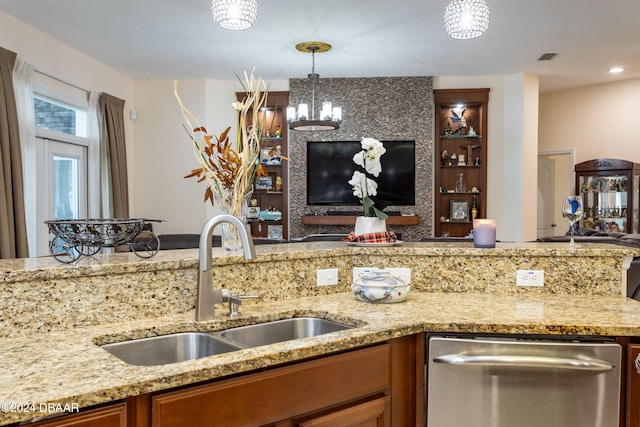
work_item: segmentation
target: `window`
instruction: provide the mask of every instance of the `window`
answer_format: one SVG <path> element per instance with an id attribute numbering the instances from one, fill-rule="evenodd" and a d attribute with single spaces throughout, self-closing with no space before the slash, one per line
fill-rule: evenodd
<path id="1" fill-rule="evenodd" d="M 36 128 L 54 131 L 85 138 L 87 137 L 87 114 L 86 109 L 76 107 L 38 95 L 34 96 L 35 124 Z"/>

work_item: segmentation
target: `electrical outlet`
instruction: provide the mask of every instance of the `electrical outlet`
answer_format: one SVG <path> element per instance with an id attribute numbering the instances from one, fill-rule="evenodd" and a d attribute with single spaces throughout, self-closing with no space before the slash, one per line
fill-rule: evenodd
<path id="1" fill-rule="evenodd" d="M 338 268 L 333 268 L 331 269 L 321 269 L 317 270 L 317 286 L 330 286 L 338 284 Z"/>
<path id="2" fill-rule="evenodd" d="M 544 286 L 544 270 L 517 270 L 516 275 L 516 286 L 532 286 L 539 287 Z"/>
<path id="3" fill-rule="evenodd" d="M 354 282 L 360 278 L 366 272 L 384 270 L 389 272 L 393 275 L 400 278 L 404 282 L 408 284 L 411 283 L 411 268 L 385 268 L 383 269 L 375 267 L 353 267 L 353 280 Z"/>

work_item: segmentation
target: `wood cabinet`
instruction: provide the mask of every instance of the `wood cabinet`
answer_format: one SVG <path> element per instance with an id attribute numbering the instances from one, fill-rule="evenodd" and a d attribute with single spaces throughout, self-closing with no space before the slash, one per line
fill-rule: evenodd
<path id="1" fill-rule="evenodd" d="M 584 214 L 580 222 L 580 227 L 607 233 L 615 232 L 638 233 L 640 229 L 639 224 L 640 212 L 639 208 L 640 172 L 640 165 L 624 160 L 603 158 L 591 160 L 580 163 L 575 166 L 576 180 L 576 194 L 582 196 Z"/>
<path id="2" fill-rule="evenodd" d="M 211 426 L 330 427 L 355 426 L 369 427 L 404 426 L 424 426 L 424 333 L 392 339 L 384 343 L 316 358 L 171 390 L 135 396 L 112 405 L 33 424 L 36 427 L 158 427 L 177 426 L 192 427 Z"/>
<path id="3" fill-rule="evenodd" d="M 288 161 L 284 158 L 288 157 L 288 128 L 286 118 L 286 108 L 288 104 L 288 92 L 282 91 L 276 91 L 268 93 L 267 108 L 259 116 L 261 154 L 260 161 L 267 176 L 257 177 L 253 195 L 256 205 L 253 210 L 250 205 L 249 221 L 253 238 L 271 238 L 287 240 L 289 235 L 288 226 Z M 272 219 L 273 214 L 258 214 L 265 211 L 276 212 L 281 212 L 281 219 Z M 245 94 L 241 92 L 237 94 L 238 99 L 242 99 Z"/>
<path id="4" fill-rule="evenodd" d="M 77 414 L 72 414 L 31 424 L 34 427 L 127 427 L 127 406 L 125 402 L 116 404 L 100 408 L 88 410 Z"/>
<path id="5" fill-rule="evenodd" d="M 472 228 L 472 217 L 486 218 L 487 170 L 487 110 L 489 89 L 444 89 L 434 91 L 435 110 L 434 108 L 436 141 L 435 148 L 435 163 L 434 228 L 436 237 L 444 236 L 463 237 L 469 234 Z"/>
<path id="6" fill-rule="evenodd" d="M 210 425 L 246 426 L 281 425 L 287 420 L 298 418 L 305 414 L 322 411 L 335 406 L 344 414 L 350 412 L 343 406 L 347 402 L 354 402 L 354 406 L 369 400 L 384 398 L 389 392 L 390 370 L 390 346 L 386 344 L 306 362 L 232 379 L 159 395 L 152 397 L 152 427 L 186 427 Z M 351 413 L 360 416 L 354 408 Z M 388 412 L 383 417 L 390 416 Z"/>

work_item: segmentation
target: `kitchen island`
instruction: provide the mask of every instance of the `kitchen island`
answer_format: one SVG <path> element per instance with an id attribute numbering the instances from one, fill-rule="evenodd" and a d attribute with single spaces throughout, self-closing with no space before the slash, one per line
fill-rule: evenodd
<path id="1" fill-rule="evenodd" d="M 98 255 L 68 267 L 48 258 L 0 261 L 4 279 L 0 288 L 0 359 L 3 369 L 0 379 L 0 402 L 35 403 L 35 412 L 0 411 L 0 426 L 51 414 L 40 410 L 40 404 L 75 405 L 82 408 L 327 355 L 427 332 L 630 337 L 640 337 L 640 303 L 625 297 L 625 271 L 632 257 L 640 255 L 636 249 L 594 244 L 571 250 L 564 244 L 533 243 L 523 244 L 499 244 L 496 249 L 483 250 L 459 243 L 411 243 L 385 248 L 360 248 L 336 242 L 323 242 L 257 246 L 258 259 L 249 261 L 214 250 L 214 283 L 242 294 L 258 294 L 261 299 L 244 301 L 239 317 L 228 319 L 225 307 L 218 306 L 214 321 L 195 322 L 194 313 L 197 250 L 165 251 L 148 260 L 141 261 L 131 254 Z M 320 317 L 349 324 L 355 328 L 319 336 L 263 346 L 168 365 L 144 367 L 128 365 L 99 347 L 103 344 L 182 331 L 210 331 L 286 318 L 306 316 Z M 412 291 L 405 303 L 372 305 L 356 301 L 349 289 L 352 267 L 412 267 Z M 545 287 L 515 287 L 515 270 L 545 270 Z M 316 268 L 339 268 L 339 285 L 331 287 L 315 287 Z"/>

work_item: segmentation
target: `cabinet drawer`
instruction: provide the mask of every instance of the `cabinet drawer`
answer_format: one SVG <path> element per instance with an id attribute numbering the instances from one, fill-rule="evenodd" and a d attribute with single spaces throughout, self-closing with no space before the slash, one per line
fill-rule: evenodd
<path id="1" fill-rule="evenodd" d="M 152 400 L 152 426 L 190 426 L 219 425 L 256 426 L 284 419 L 325 408 L 362 397 L 388 391 L 390 379 L 390 345 L 384 345 L 353 351 L 241 377 L 154 396 Z"/>

